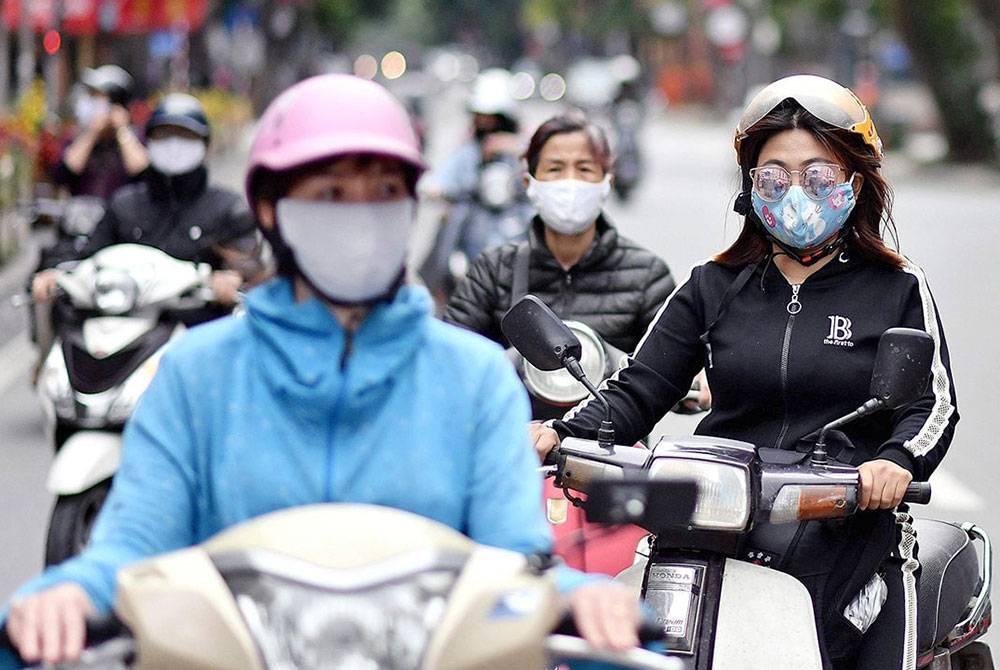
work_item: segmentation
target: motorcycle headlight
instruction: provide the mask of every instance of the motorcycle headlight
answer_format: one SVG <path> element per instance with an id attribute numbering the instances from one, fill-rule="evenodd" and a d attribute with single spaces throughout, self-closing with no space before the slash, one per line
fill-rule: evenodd
<path id="1" fill-rule="evenodd" d="M 282 557 L 283 566 L 229 568 L 220 570 L 261 652 L 266 667 L 287 670 L 325 667 L 358 670 L 388 668 L 417 670 L 420 666 L 432 632 L 445 612 L 448 595 L 461 569 L 452 565 L 386 570 L 374 577 L 370 567 L 357 570 L 327 570 Z"/>
<path id="2" fill-rule="evenodd" d="M 97 273 L 94 289 L 94 303 L 97 309 L 106 314 L 114 315 L 127 313 L 134 308 L 138 295 L 138 287 L 135 281 L 126 273 L 119 270 L 103 269 Z"/>
<path id="3" fill-rule="evenodd" d="M 532 394 L 541 399 L 554 405 L 569 406 L 574 405 L 589 395 L 587 389 L 566 370 L 542 371 L 524 360 L 523 376 L 525 385 Z M 602 382 L 607 365 L 607 357 L 605 349 L 600 338 L 590 327 L 575 321 L 564 322 L 580 341 L 582 348 L 580 364 L 588 379 L 596 385 Z"/>
<path id="4" fill-rule="evenodd" d="M 740 530 L 745 528 L 750 516 L 749 473 L 741 467 L 719 462 L 673 457 L 660 457 L 654 459 L 649 468 L 649 477 L 671 480 L 696 480 L 698 488 L 697 500 L 691 523 L 692 527 L 710 530 Z"/>

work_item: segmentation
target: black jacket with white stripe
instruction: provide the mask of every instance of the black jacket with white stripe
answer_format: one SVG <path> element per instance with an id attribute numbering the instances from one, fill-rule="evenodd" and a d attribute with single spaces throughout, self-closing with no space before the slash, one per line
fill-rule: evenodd
<path id="1" fill-rule="evenodd" d="M 648 434 L 658 420 L 686 393 L 692 376 L 706 366 L 714 407 L 698 426 L 696 433 L 742 440 L 761 446 L 793 449 L 821 426 L 856 409 L 869 398 L 869 385 L 880 335 L 888 328 L 902 326 L 924 330 L 932 336 L 935 345 L 932 378 L 922 399 L 897 411 L 877 413 L 847 426 L 845 431 L 856 449 L 847 459 L 855 465 L 874 458 L 888 459 L 910 470 L 916 480 L 926 480 L 943 457 L 951 441 L 958 416 L 947 348 L 937 311 L 922 271 L 909 263 L 901 271 L 877 265 L 845 252 L 797 286 L 791 286 L 772 263 L 759 263 L 740 290 L 732 294 L 720 316 L 720 302 L 743 270 L 709 262 L 694 268 L 689 279 L 669 297 L 626 366 L 607 382 L 603 393 L 611 405 L 618 444 L 630 444 Z M 562 436 L 594 438 L 604 413 L 598 402 L 584 402 L 552 426 Z M 797 290 L 798 312 L 789 307 Z M 714 321 L 707 338 L 700 338 Z"/>

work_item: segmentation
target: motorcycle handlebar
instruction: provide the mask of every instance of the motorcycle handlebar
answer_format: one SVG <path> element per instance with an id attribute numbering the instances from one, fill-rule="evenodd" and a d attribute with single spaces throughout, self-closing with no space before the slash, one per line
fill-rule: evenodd
<path id="1" fill-rule="evenodd" d="M 903 502 L 917 504 L 926 504 L 930 503 L 932 491 L 930 482 L 911 482 L 907 487 L 906 491 L 903 498 Z"/>
<path id="2" fill-rule="evenodd" d="M 113 639 L 127 635 L 127 630 L 124 625 L 116 615 L 112 613 L 89 616 L 86 621 L 86 647 L 93 647 Z M 19 665 L 26 665 L 25 661 L 11 639 L 5 622 L 0 629 L 0 651 L 7 651 L 11 653 Z M 28 667 L 43 667 L 40 665 Z"/>

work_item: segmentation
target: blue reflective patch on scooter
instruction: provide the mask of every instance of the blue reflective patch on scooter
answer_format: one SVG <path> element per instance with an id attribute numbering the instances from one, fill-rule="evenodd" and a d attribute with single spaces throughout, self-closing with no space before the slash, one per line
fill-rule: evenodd
<path id="1" fill-rule="evenodd" d="M 541 591 L 531 588 L 510 592 L 502 595 L 494 605 L 488 616 L 489 620 L 522 618 L 531 614 L 537 610 L 541 599 Z"/>

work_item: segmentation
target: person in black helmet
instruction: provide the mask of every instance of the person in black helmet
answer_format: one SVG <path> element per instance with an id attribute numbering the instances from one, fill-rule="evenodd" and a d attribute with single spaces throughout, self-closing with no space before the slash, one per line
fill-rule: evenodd
<path id="1" fill-rule="evenodd" d="M 65 148 L 53 175 L 54 183 L 67 188 L 71 195 L 93 195 L 107 201 L 118 188 L 140 176 L 149 164 L 146 149 L 133 131 L 127 106 L 132 96 L 132 78 L 126 71 L 114 64 L 85 70 L 81 77 L 82 89 L 76 99 L 74 110 L 80 132 Z"/>
<path id="2" fill-rule="evenodd" d="M 205 160 L 211 132 L 203 107 L 197 99 L 187 94 L 173 93 L 164 97 L 156 107 L 146 126 L 150 167 L 141 181 L 127 185 L 114 194 L 105 214 L 77 258 L 85 258 L 112 244 L 137 243 L 155 247 L 178 259 L 208 263 L 215 269 L 211 283 L 217 302 L 224 306 L 235 304 L 238 290 L 244 283 L 255 283 L 265 277 L 266 270 L 254 219 L 240 194 L 225 188 L 209 184 Z M 35 301 L 48 300 L 55 286 L 55 272 L 46 270 L 35 275 L 32 286 Z M 204 318 L 220 315 L 216 310 Z"/>

